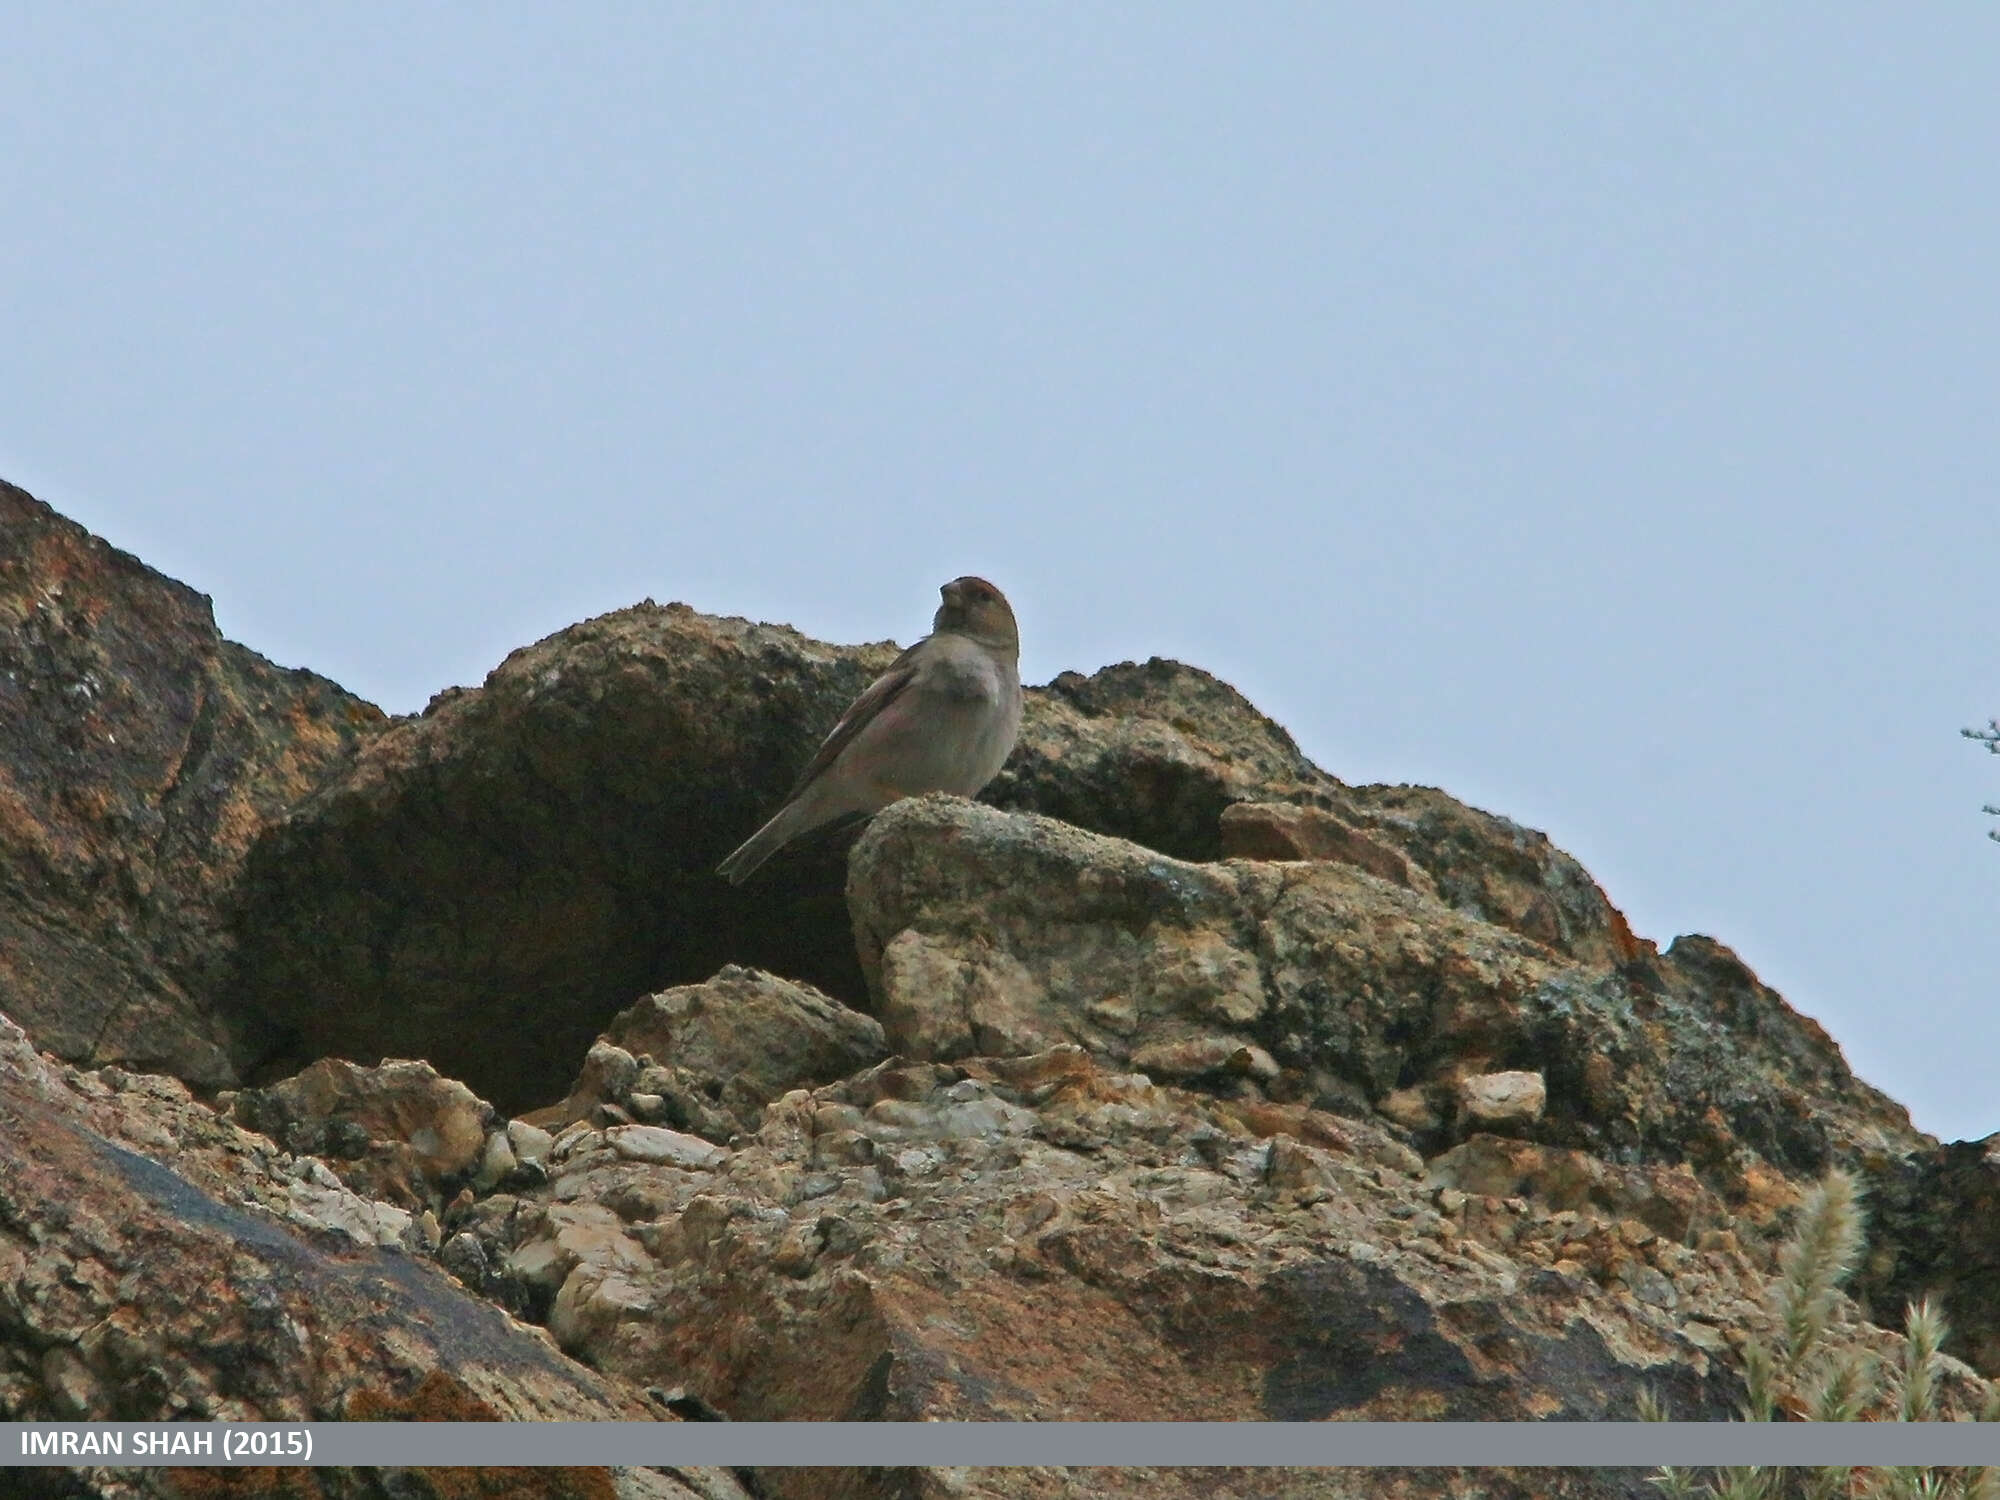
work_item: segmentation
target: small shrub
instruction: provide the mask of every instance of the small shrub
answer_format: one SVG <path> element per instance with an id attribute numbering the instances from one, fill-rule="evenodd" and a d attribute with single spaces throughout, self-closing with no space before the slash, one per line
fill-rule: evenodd
<path id="1" fill-rule="evenodd" d="M 1765 1422 L 1789 1418 L 1817 1421 L 1935 1421 L 1943 1418 L 1938 1398 L 1946 1320 L 1928 1298 L 1907 1308 L 1903 1361 L 1888 1370 L 1871 1354 L 1823 1349 L 1839 1288 L 1857 1266 L 1865 1234 L 1859 1187 L 1849 1174 L 1835 1170 L 1806 1196 L 1793 1236 L 1780 1251 L 1772 1304 L 1779 1330 L 1775 1347 L 1754 1340 L 1744 1348 L 1745 1420 Z M 1701 1482 L 1688 1470 L 1666 1466 L 1651 1476 L 1656 1489 L 1680 1500 L 2000 1500 L 2000 1468 L 1728 1468 Z M 1669 1413 L 1651 1391 L 1642 1391 L 1638 1404 L 1641 1420 L 1668 1421 Z M 1980 1420 L 2000 1420 L 2000 1388 L 1988 1383 Z"/>

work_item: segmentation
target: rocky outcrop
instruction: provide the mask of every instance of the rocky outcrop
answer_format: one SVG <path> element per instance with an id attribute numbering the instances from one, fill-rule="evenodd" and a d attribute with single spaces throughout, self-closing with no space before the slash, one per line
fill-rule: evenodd
<path id="1" fill-rule="evenodd" d="M 841 897 L 842 840 L 812 840 L 742 890 L 712 877 L 714 863 L 760 820 L 812 751 L 812 740 L 894 655 L 892 647 L 825 647 L 787 630 L 647 604 L 584 623 L 509 656 L 478 689 L 451 692 L 372 739 L 343 774 L 258 842 L 242 892 L 239 962 L 228 1003 L 248 1064 L 285 1072 L 329 1054 L 369 1064 L 384 1056 L 423 1058 L 509 1112 L 545 1105 L 610 1018 L 642 994 L 707 978 L 727 962 L 750 963 L 843 997 L 862 991 Z"/>
<path id="2" fill-rule="evenodd" d="M 1576 862 L 1540 834 L 1426 788 L 1350 786 L 1309 763 L 1283 731 L 1213 676 L 1159 659 L 1033 690 L 1019 748 L 982 803 L 924 797 L 788 850 L 741 890 L 713 877 L 713 863 L 765 815 L 836 714 L 893 653 L 648 603 L 563 630 L 398 723 L 215 639 L 204 603 L 13 493 L 0 565 L 0 692 L 24 730 L 0 752 L 0 980 L 39 1044 L 98 1069 L 37 1057 L 20 1032 L 0 1029 L 0 1413 L 1061 1419 L 1624 1418 L 1647 1386 L 1685 1417 L 1733 1413 L 1745 1340 L 1768 1332 L 1774 1256 L 1804 1185 L 1837 1163 L 1867 1174 L 1876 1232 L 1832 1347 L 1894 1354 L 1903 1298 L 1940 1290 L 1967 1355 L 2000 1370 L 1995 1173 L 1986 1142 L 1942 1148 L 1848 1070 L 1835 1042 L 1710 937 L 1648 943 Z M 751 1483 L 761 1496 L 1002 1497 L 1212 1493 L 1218 1475 L 1031 1470 L 810 1473 L 770 1468 Z M 1241 1496 L 1642 1495 L 1638 1475 L 1247 1472 L 1226 1479 Z M 734 1480 L 579 1471 L 582 1492 L 731 1494 Z M 322 1494 L 423 1494 L 423 1478 L 376 1476 Z M 1954 1365 L 1947 1404 L 1968 1410 L 1981 1388 Z"/>
<path id="3" fill-rule="evenodd" d="M 233 1080 L 230 1039 L 210 1000 L 227 955 L 225 901 L 243 859 L 259 832 L 328 777 L 383 722 L 381 712 L 310 672 L 282 670 L 218 634 L 207 597 L 152 571 L 11 485 L 0 483 L 0 814 L 0 1004 L 59 1056 L 90 1063 L 119 1062 L 214 1086 Z"/>
<path id="4" fill-rule="evenodd" d="M 890 656 L 892 647 L 826 647 L 787 630 L 647 604 L 583 623 L 513 654 L 477 689 L 451 692 L 374 740 L 342 775 L 259 842 L 244 889 L 230 1011 L 247 1066 L 281 1072 L 330 1053 L 368 1064 L 383 1055 L 425 1057 L 508 1110 L 531 1108 L 617 1010 L 662 985 L 700 982 L 726 962 L 754 964 L 857 1004 L 867 995 L 838 889 L 850 834 L 811 839 L 741 890 L 711 878 L 715 860 L 780 797 L 822 731 Z M 1062 677 L 1030 694 L 1021 744 L 985 799 L 1196 862 L 1229 855 L 1339 863 L 1367 871 L 1600 968 L 1634 964 L 1643 984 L 1657 955 L 1634 935 L 1584 871 L 1543 836 L 1421 788 L 1350 788 L 1310 764 L 1283 731 L 1213 676 L 1157 659 Z"/>
<path id="5" fill-rule="evenodd" d="M 1478 1134 L 1426 1163 L 1389 1124 L 1253 1097 L 1226 1099 L 1121 1071 L 1073 1044 L 1037 1054 L 882 1064 L 834 1085 L 787 1094 L 727 1150 L 669 1160 L 629 1148 L 626 1127 L 571 1126 L 555 1139 L 547 1184 L 476 1200 L 447 1224 L 486 1293 L 545 1323 L 566 1352 L 637 1385 L 674 1384 L 704 1409 L 738 1420 L 1625 1419 L 1644 1385 L 1686 1417 L 1728 1418 L 1741 1394 L 1737 1351 L 1748 1336 L 1770 1337 L 1771 1223 L 1784 1222 L 1783 1184 L 1752 1213 L 1739 1212 L 1682 1166 L 1612 1165 L 1583 1152 Z M 759 1476 L 767 1495 L 953 1494 L 924 1477 L 771 1472 Z M 1605 1496 L 1649 1493 L 1641 1477 L 1574 1474 L 1490 1493 Z M 1260 1495 L 1371 1494 L 1332 1476 L 1268 1473 L 1240 1491 Z M 1898 1343 L 1842 1300 L 1832 1347 L 1892 1355 Z M 1040 1495 L 1042 1480 L 1012 1473 L 981 1477 L 977 1495 Z M 1977 1404 L 1978 1383 L 1955 1367 L 1949 1399 L 1958 1410 Z M 1404 1494 L 1462 1493 L 1437 1475 Z M 1064 1494 L 1126 1493 L 1110 1481 Z"/>
<path id="6" fill-rule="evenodd" d="M 171 1080 L 55 1065 L 7 1026 L 0 1036 L 0 1418 L 65 1415 L 518 1419 L 577 1417 L 1201 1419 L 1624 1417 L 1641 1384 L 1666 1396 L 1680 1415 L 1724 1418 L 1740 1394 L 1735 1349 L 1769 1328 L 1769 1236 L 1681 1167 L 1610 1165 L 1585 1153 L 1479 1134 L 1426 1163 L 1390 1124 L 1287 1103 L 1162 1086 L 1067 1044 L 1033 1055 L 880 1063 L 836 1084 L 784 1094 L 732 1146 L 660 1151 L 641 1125 L 573 1123 L 554 1136 L 532 1177 L 458 1194 L 437 1241 L 420 1216 L 356 1193 L 336 1176 L 367 1173 L 367 1157 L 302 1157 L 212 1111 Z M 1213 1474 L 768 1470 L 754 1481 L 761 1496 L 1212 1494 Z M 1256 1470 L 1234 1485 L 1243 1496 L 1487 1495 L 1603 1497 L 1648 1494 L 1638 1474 L 1395 1475 Z M 414 1151 L 435 1131 L 434 1115 L 383 1101 L 460 1096 L 406 1068 L 272 1092 L 347 1109 Z M 736 1495 L 729 1476 L 626 1476 L 606 1493 Z M 318 1479 L 325 1496 L 429 1494 L 420 1477 L 352 1472 Z M 1892 1355 L 1896 1341 L 1840 1303 L 1832 1344 Z M 1944 1394 L 1962 1408 L 1974 1393 L 1960 1370 Z M 554 1348 L 492 1304 L 545 1325 Z M 107 1479 L 84 1493 L 141 1493 Z"/>
<path id="7" fill-rule="evenodd" d="M 768 813 L 845 704 L 893 658 L 894 646 L 828 647 L 785 629 L 646 604 L 588 621 L 514 653 L 477 689 L 451 691 L 372 741 L 343 774 L 259 842 L 243 891 L 240 956 L 228 1007 L 248 1067 L 283 1072 L 329 1053 L 368 1063 L 384 1055 L 424 1057 L 510 1111 L 532 1107 L 618 1009 L 659 986 L 703 981 L 725 963 L 753 964 L 854 1002 L 866 995 L 840 890 L 850 831 L 808 839 L 740 890 L 712 877 L 715 861 Z M 1249 795 L 1317 795 L 1339 786 L 1303 759 L 1287 735 L 1216 678 L 1171 662 L 1064 676 L 1031 696 L 1020 746 L 988 797 L 1199 859 L 1221 852 L 1221 809 Z"/>
<path id="8" fill-rule="evenodd" d="M 1593 964 L 1349 864 L 1315 861 L 1186 863 L 1049 820 L 934 796 L 900 803 L 877 816 L 853 853 L 848 892 L 874 1005 L 895 1050 L 924 1059 L 1019 1054 L 1071 1042 L 1122 1067 L 1347 1113 L 1366 1112 L 1414 1090 L 1424 1115 L 1402 1117 L 1420 1149 L 1444 1150 L 1465 1123 L 1464 1077 L 1513 1070 L 1541 1076 L 1545 1102 L 1520 1127 L 1533 1139 L 1622 1162 L 1685 1163 L 1738 1203 L 1755 1195 L 1759 1171 L 1810 1178 L 1834 1160 L 1911 1149 L 1919 1139 L 1900 1106 L 1854 1078 L 1826 1034 L 1764 987 L 1720 944 L 1689 938 L 1643 966 Z"/>
<path id="9" fill-rule="evenodd" d="M 658 1397 L 564 1357 L 544 1334 L 466 1292 L 429 1262 L 437 1241 L 405 1210 L 349 1191 L 318 1158 L 294 1155 L 196 1102 L 178 1081 L 111 1068 L 87 1071 L 36 1055 L 21 1029 L 0 1016 L 0 1420 L 677 1420 Z M 748 1500 L 729 1474 L 591 1469 L 456 1472 L 479 1480 L 473 1491 L 433 1478 L 453 1471 L 331 1469 L 292 1473 L 301 1496 L 366 1500 L 483 1493 L 583 1500 Z M 45 1493 L 177 1497 L 269 1494 L 274 1470 L 95 1470 Z M 32 1487 L 57 1471 L 26 1472 Z"/>

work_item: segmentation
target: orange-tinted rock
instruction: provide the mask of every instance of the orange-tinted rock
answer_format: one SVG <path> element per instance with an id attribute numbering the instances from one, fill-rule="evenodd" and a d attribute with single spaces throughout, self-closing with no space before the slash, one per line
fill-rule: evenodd
<path id="1" fill-rule="evenodd" d="M 1836 1161 L 1865 1166 L 1882 1211 L 1861 1282 L 1882 1309 L 1911 1289 L 1945 1288 L 1963 1347 L 1995 1358 L 1990 1162 L 1937 1149 L 1847 1068 L 1837 1045 L 1713 939 L 1642 942 L 1579 865 L 1540 834 L 1424 787 L 1345 787 L 1223 682 L 1165 660 L 1064 676 L 1032 694 L 1019 748 L 983 806 L 935 797 L 888 810 L 858 840 L 805 841 L 737 891 L 710 867 L 767 813 L 830 720 L 891 653 L 649 603 L 564 630 L 385 730 L 331 687 L 214 640 L 204 602 L 9 493 L 24 526 L 0 535 L 0 704 L 27 727 L 0 758 L 0 982 L 28 993 L 49 1041 L 224 1080 L 230 1059 L 300 1074 L 234 1100 L 277 1146 L 148 1073 L 55 1067 L 0 1039 L 0 1416 L 163 1410 L 178 1391 L 190 1410 L 521 1416 L 632 1410 L 657 1385 L 676 1411 L 758 1418 L 1569 1418 L 1627 1414 L 1642 1385 L 1690 1416 L 1730 1412 L 1743 1343 L 1770 1328 L 1769 1266 L 1805 1183 Z M 892 1500 L 1128 1494 L 1122 1476 L 1069 1472 L 770 1471 L 761 1493 Z M 1257 1471 L 1222 1480 L 1241 1496 L 1442 1496 L 1462 1475 Z M 1477 1476 L 1492 1497 L 1640 1495 L 1642 1475 Z M 1896 1341 L 1839 1301 L 1834 1347 L 1894 1354 Z M 1206 1494 L 1217 1476 L 1153 1475 L 1145 1494 Z M 201 1347 L 225 1350 L 233 1384 L 194 1368 Z M 571 1361 L 491 1310 L 542 1323 Z"/>
<path id="2" fill-rule="evenodd" d="M 236 1096 L 234 1117 L 293 1151 L 332 1158 L 340 1178 L 358 1191 L 413 1209 L 436 1208 L 480 1165 L 495 1112 L 460 1082 L 443 1078 L 425 1061 L 389 1060 L 370 1068 L 332 1057 L 319 1061 L 294 1077 Z"/>
<path id="3" fill-rule="evenodd" d="M 218 635 L 207 598 L 108 545 L 19 489 L 0 482 L 0 823 L 0 1001 L 45 1048 L 86 1063 L 124 1062 L 215 1086 L 233 1079 L 230 1032 L 213 1010 L 211 995 L 229 948 L 226 908 L 244 856 L 258 833 L 321 783 L 383 722 L 380 711 L 308 671 L 286 671 Z"/>
<path id="4" fill-rule="evenodd" d="M 1635 937 L 1625 919 L 1578 862 L 1537 831 L 1466 805 L 1436 789 L 1410 786 L 1366 786 L 1345 789 L 1342 813 L 1372 840 L 1395 847 L 1428 876 L 1440 898 L 1455 909 L 1508 928 L 1586 962 L 1613 968 L 1648 958 L 1652 946 Z"/>
<path id="5" fill-rule="evenodd" d="M 1322 808 L 1280 803 L 1236 803 L 1224 809 L 1220 824 L 1223 857 L 1268 860 L 1330 860 L 1353 865 L 1401 886 L 1435 891 L 1427 874 L 1413 867 L 1405 855 L 1361 834 Z"/>

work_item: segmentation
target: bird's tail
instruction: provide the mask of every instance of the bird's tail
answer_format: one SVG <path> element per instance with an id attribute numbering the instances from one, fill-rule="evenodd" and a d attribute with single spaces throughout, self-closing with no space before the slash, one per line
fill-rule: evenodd
<path id="1" fill-rule="evenodd" d="M 792 838 L 808 829 L 818 820 L 813 809 L 804 800 L 796 800 L 786 804 L 764 825 L 719 864 L 716 871 L 734 885 L 740 885 L 775 852 Z"/>

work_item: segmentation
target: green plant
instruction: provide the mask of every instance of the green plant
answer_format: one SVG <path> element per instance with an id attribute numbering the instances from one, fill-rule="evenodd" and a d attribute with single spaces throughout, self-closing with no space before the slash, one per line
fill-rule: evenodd
<path id="1" fill-rule="evenodd" d="M 1822 1348 L 1840 1287 L 1857 1265 L 1865 1233 L 1858 1183 L 1847 1172 L 1835 1170 L 1806 1196 L 1792 1236 L 1780 1252 L 1772 1302 L 1779 1333 L 1774 1346 L 1755 1339 L 1744 1348 L 1744 1420 L 1768 1422 L 1792 1415 L 1811 1421 L 1934 1421 L 1944 1419 L 1938 1398 L 1947 1320 L 1927 1298 L 1907 1308 L 1903 1359 L 1888 1370 L 1871 1354 Z M 2000 1469 L 1880 1468 L 1728 1468 L 1701 1482 L 1689 1470 L 1667 1467 L 1655 1472 L 1653 1483 L 1663 1494 L 1685 1500 L 2000 1500 Z M 1642 1391 L 1638 1404 L 1641 1420 L 1664 1421 L 1670 1414 L 1651 1391 Z M 2000 1387 L 1987 1384 L 1980 1420 L 2000 1420 Z"/>

